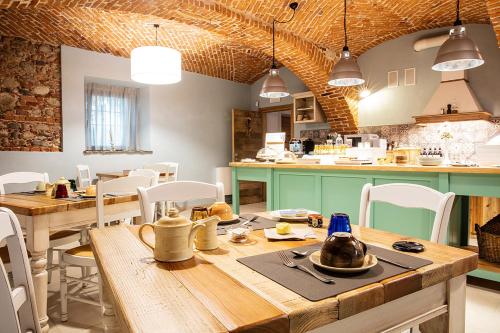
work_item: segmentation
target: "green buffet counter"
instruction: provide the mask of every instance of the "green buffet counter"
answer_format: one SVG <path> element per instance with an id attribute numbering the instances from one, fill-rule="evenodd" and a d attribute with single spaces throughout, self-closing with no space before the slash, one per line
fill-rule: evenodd
<path id="1" fill-rule="evenodd" d="M 467 246 L 468 232 L 469 196 L 500 197 L 500 168 L 470 167 L 437 167 L 382 165 L 348 166 L 305 164 L 250 163 L 233 162 L 229 164 L 232 168 L 233 208 L 239 214 L 239 181 L 257 181 L 266 183 L 267 210 L 273 210 L 291 208 L 304 208 L 320 212 L 328 219 L 333 212 L 341 212 L 349 214 L 352 223 L 357 224 L 359 214 L 360 196 L 363 185 L 369 183 L 376 185 L 399 182 L 418 184 L 433 188 L 441 192 L 453 192 L 457 195 L 449 225 L 448 244 L 455 246 Z M 384 203 L 375 203 L 371 209 L 372 227 L 423 239 L 430 239 L 434 213 L 424 209 L 403 208 Z M 470 275 L 500 282 L 500 273 L 478 269 Z"/>

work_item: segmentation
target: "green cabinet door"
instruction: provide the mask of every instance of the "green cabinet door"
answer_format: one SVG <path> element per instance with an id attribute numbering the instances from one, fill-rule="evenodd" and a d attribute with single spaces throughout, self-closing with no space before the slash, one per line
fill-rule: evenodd
<path id="1" fill-rule="evenodd" d="M 316 195 L 316 190 L 319 186 L 315 183 L 319 176 L 311 175 L 284 173 L 275 173 L 274 185 L 275 187 L 274 193 L 275 205 L 274 209 L 304 208 L 317 211 L 320 209 L 319 205 L 320 199 L 318 195 Z"/>
<path id="2" fill-rule="evenodd" d="M 326 217 L 324 218 L 329 219 L 332 213 L 345 213 L 349 215 L 351 224 L 358 224 L 361 192 L 363 186 L 367 183 L 367 179 L 364 177 L 329 176 L 328 176 L 323 176 L 321 183 L 321 213 Z"/>
<path id="3" fill-rule="evenodd" d="M 434 212 L 424 209 L 399 207 L 391 204 L 377 202 L 372 204 L 371 217 L 371 224 L 373 228 L 398 233 L 407 236 L 415 237 L 423 239 L 430 239 L 434 217 Z M 398 179 L 378 178 L 374 178 L 374 185 L 378 185 L 401 182 L 421 185 L 429 187 L 435 188 L 435 184 L 432 180 L 418 179 L 411 179 L 407 178 L 403 180 Z"/>

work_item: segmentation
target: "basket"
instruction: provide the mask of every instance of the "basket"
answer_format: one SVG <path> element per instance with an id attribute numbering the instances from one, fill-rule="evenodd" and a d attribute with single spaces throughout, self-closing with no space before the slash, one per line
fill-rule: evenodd
<path id="1" fill-rule="evenodd" d="M 478 244 L 479 250 L 479 257 L 484 259 L 487 261 L 496 263 L 500 262 L 500 214 L 481 227 L 477 224 L 475 224 L 475 228 L 477 235 Z"/>

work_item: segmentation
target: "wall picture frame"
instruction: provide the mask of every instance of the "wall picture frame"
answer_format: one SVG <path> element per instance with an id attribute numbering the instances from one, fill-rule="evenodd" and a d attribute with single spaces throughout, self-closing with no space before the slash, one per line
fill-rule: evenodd
<path id="1" fill-rule="evenodd" d="M 398 87 L 399 83 L 398 72 L 397 70 L 393 71 L 389 71 L 387 75 L 387 87 L 390 88 L 394 88 Z"/>
<path id="2" fill-rule="evenodd" d="M 412 86 L 416 85 L 416 69 L 414 68 L 406 68 L 404 71 L 405 76 L 404 83 L 405 86 Z"/>

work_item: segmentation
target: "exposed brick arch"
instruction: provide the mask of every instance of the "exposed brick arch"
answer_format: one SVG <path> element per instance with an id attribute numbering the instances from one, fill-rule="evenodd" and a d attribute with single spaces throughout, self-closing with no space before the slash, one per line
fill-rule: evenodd
<path id="1" fill-rule="evenodd" d="M 197 1 L 193 0 L 167 1 L 133 0 L 129 1 L 49 0 L 42 2 L 25 0 L 0 2 L 0 28 L 0 33 L 56 43 L 62 43 L 97 51 L 127 56 L 133 47 L 152 42 L 151 31 L 144 27 L 144 22 L 159 21 L 171 32 L 161 33 L 162 43 L 182 50 L 184 69 L 236 81 L 251 83 L 267 71 L 271 55 L 270 24 L 272 17 L 288 13 L 282 0 L 255 1 L 241 0 L 223 0 Z M 325 85 L 333 60 L 325 55 L 340 49 L 343 43 L 342 28 L 342 0 L 316 0 L 301 3 L 295 19 L 290 23 L 280 27 L 277 36 L 277 59 L 294 72 L 317 96 L 333 129 L 343 132 L 356 131 L 357 115 L 356 90 L 331 88 Z M 349 0 L 349 20 L 350 48 L 357 55 L 382 42 L 414 31 L 449 25 L 453 18 L 454 0 Z M 498 0 L 470 0 L 462 6 L 464 22 L 489 23 L 486 5 L 498 34 Z M 55 29 L 51 30 L 44 22 L 50 22 Z"/>

